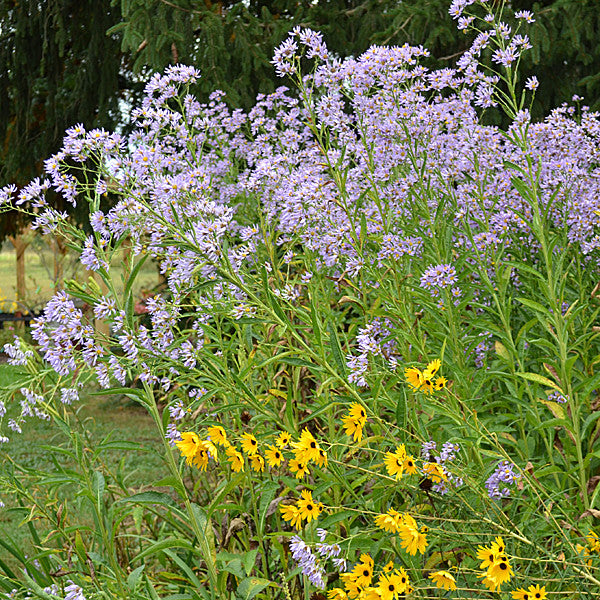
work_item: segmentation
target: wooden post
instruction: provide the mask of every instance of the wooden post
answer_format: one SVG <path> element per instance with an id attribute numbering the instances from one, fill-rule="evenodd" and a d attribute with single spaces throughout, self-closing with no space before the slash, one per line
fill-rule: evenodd
<path id="1" fill-rule="evenodd" d="M 64 280 L 64 262 L 67 251 L 67 247 L 61 237 L 55 236 L 57 237 L 53 237 L 52 245 L 54 265 L 54 289 L 57 291 L 63 288 Z"/>
<path id="2" fill-rule="evenodd" d="M 32 240 L 32 231 L 28 225 L 21 233 L 15 236 L 8 236 L 15 250 L 16 258 L 16 295 L 15 299 L 17 303 L 17 307 L 15 313 L 16 316 L 22 316 L 24 312 L 27 291 L 26 286 L 25 252 Z M 23 329 L 23 322 L 17 321 L 16 323 L 18 331 Z"/>

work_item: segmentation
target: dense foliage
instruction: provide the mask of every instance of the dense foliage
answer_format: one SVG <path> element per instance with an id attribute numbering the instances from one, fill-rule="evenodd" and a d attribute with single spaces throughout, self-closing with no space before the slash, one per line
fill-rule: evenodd
<path id="1" fill-rule="evenodd" d="M 454 0 L 449 15 L 475 39 L 453 69 L 430 70 L 423 64 L 429 52 L 421 46 L 372 47 L 359 57 L 339 60 L 315 31 L 298 27 L 274 52 L 275 71 L 295 83 L 296 95 L 284 87 L 259 98 L 250 112 L 229 109 L 218 91 L 203 103 L 188 92 L 200 75 L 193 67 L 173 66 L 148 81 L 131 136 L 71 126 L 60 152 L 45 162 L 45 178 L 34 180 L 16 199 L 44 233 L 64 237 L 102 282 L 69 282 L 32 326 L 33 346 L 17 340 L 4 348 L 24 372 L 18 390 L 6 389 L 0 412 L 8 439 L 35 418 L 54 419 L 66 438 L 49 473 L 12 464 L 9 444 L 3 487 L 26 506 L 36 554 L 28 557 L 5 541 L 24 573 L 0 563 L 5 591 L 42 597 L 297 598 L 369 598 L 503 598 L 592 597 L 599 588 L 598 475 L 598 306 L 600 115 L 579 102 L 554 109 L 542 122 L 532 123 L 530 111 L 540 82 L 532 76 L 521 86 L 517 66 L 530 45 L 526 27 L 536 19 L 528 10 L 511 13 L 511 26 L 487 0 Z M 130 490 L 124 473 L 108 472 L 101 459 L 105 448 L 134 449 L 135 440 L 94 445 L 73 425 L 81 388 L 95 385 L 101 394 L 124 394 L 149 410 L 164 444 L 165 470 L 144 490 Z M 131 291 L 140 267 L 149 258 L 159 262 L 167 284 L 140 309 Z M 53 188 L 69 203 L 89 205 L 92 233 L 86 234 L 48 204 L 44 195 Z M 60 506 L 73 490 L 92 515 L 92 524 L 74 523 Z M 129 239 L 132 245 L 122 294 L 111 270 L 112 258 Z M 506 130 L 483 123 L 490 108 L 502 109 L 511 123 Z M 101 206 L 107 192 L 119 198 L 110 210 Z M 14 199 L 15 187 L 2 188 L 2 202 Z"/>

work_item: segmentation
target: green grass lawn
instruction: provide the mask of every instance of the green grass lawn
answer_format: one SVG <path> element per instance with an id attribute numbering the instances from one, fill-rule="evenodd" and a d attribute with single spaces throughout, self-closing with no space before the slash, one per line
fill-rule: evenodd
<path id="1" fill-rule="evenodd" d="M 152 421 L 145 411 L 130 401 L 121 397 L 88 396 L 81 401 L 77 411 L 78 430 L 82 433 L 87 453 L 109 436 L 112 441 L 138 442 L 144 450 L 104 450 L 95 463 L 94 469 L 103 471 L 108 485 L 112 474 L 121 473 L 131 492 L 146 490 L 164 471 L 161 458 L 162 444 Z M 68 445 L 68 441 L 53 422 L 31 419 L 21 434 L 13 433 L 9 442 L 1 448 L 6 456 L 1 459 L 4 463 L 0 476 L 4 476 L 11 459 L 28 469 L 43 470 L 49 474 L 57 471 L 47 446 Z M 0 510 L 0 536 L 19 546 L 25 552 L 31 554 L 33 550 L 30 532 L 25 522 L 28 512 L 17 505 L 10 495 L 1 495 L 6 507 Z M 86 508 L 75 496 L 75 489 L 68 486 L 58 492 L 58 498 L 65 498 L 71 514 L 72 521 L 92 526 L 92 519 Z M 18 368 L 3 364 L 0 367 L 0 387 L 18 384 L 19 376 Z M 17 567 L 14 559 L 6 549 L 0 546 L 0 559 L 13 567 Z M 73 466 L 67 458 L 61 465 L 69 468 Z"/>
<path id="2" fill-rule="evenodd" d="M 26 251 L 26 277 L 27 293 L 25 304 L 34 310 L 40 310 L 55 292 L 54 278 L 54 256 L 51 248 L 41 238 L 31 244 Z M 11 244 L 5 244 L 0 252 L 0 312 L 14 312 L 16 308 L 14 301 L 16 294 L 16 256 Z M 135 294 L 140 295 L 142 290 L 151 290 L 158 282 L 158 272 L 156 266 L 148 259 L 141 269 L 134 290 Z M 78 256 L 70 251 L 63 260 L 64 280 L 75 279 L 82 282 L 87 280 L 89 274 L 78 261 Z M 122 281 L 123 267 L 121 257 L 118 252 L 111 267 L 115 274 L 112 280 L 118 282 Z"/>

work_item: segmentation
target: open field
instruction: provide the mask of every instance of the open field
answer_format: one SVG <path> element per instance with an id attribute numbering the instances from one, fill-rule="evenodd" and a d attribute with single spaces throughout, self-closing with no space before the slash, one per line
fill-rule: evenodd
<path id="1" fill-rule="evenodd" d="M 25 304 L 33 310 L 39 311 L 51 297 L 55 291 L 54 272 L 54 256 L 52 250 L 45 242 L 44 238 L 38 238 L 26 251 L 26 276 L 27 294 Z M 14 312 L 16 308 L 15 300 L 16 294 L 16 258 L 14 249 L 10 243 L 5 243 L 0 252 L 0 312 Z M 64 280 L 73 279 L 80 281 L 88 280 L 89 274 L 78 261 L 78 257 L 72 252 L 68 252 L 63 261 Z M 158 275 L 156 267 L 148 260 L 139 273 L 137 285 L 133 287 L 139 295 L 144 290 L 150 290 L 158 283 Z M 114 280 L 117 284 L 122 281 L 123 264 L 118 256 L 112 267 L 115 273 Z"/>
<path id="2" fill-rule="evenodd" d="M 104 471 L 107 482 L 121 475 L 128 488 L 132 490 L 143 490 L 161 468 L 162 460 L 160 456 L 162 445 L 152 421 L 145 411 L 126 399 L 115 397 L 91 397 L 81 401 L 81 406 L 77 413 L 75 427 L 81 434 L 86 448 L 97 448 L 99 443 L 109 436 L 112 442 L 122 441 L 139 443 L 140 450 L 104 450 L 95 463 L 95 468 Z M 13 434 L 9 442 L 2 447 L 6 455 L 4 469 L 12 463 L 21 465 L 31 475 L 35 472 L 57 473 L 57 467 L 51 459 L 55 454 L 48 451 L 48 446 L 62 446 L 69 448 L 69 442 L 53 422 L 33 418 L 29 421 L 21 434 Z M 29 554 L 34 553 L 29 529 L 26 522 L 29 511 L 17 505 L 6 496 L 1 498 L 7 507 L 0 512 L 0 534 L 3 540 L 11 542 Z M 56 493 L 56 499 L 64 504 L 71 513 L 70 517 L 84 526 L 92 525 L 91 515 L 79 498 L 74 494 L 68 494 L 69 487 L 64 487 Z M 18 382 L 19 373 L 15 367 L 4 364 L 0 366 L 0 389 Z M 6 549 L 0 546 L 0 560 L 16 567 L 14 559 Z M 76 465 L 67 460 L 61 467 L 76 469 Z M 39 493 L 37 486 L 30 491 Z"/>

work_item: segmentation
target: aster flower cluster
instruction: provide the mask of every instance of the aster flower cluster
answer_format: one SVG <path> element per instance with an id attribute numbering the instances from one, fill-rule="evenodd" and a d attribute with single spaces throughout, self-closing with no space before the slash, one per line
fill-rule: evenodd
<path id="1" fill-rule="evenodd" d="M 509 486 L 515 485 L 519 480 L 521 476 L 514 471 L 515 465 L 508 460 L 504 460 L 499 463 L 494 471 L 487 480 L 485 484 L 489 497 L 495 499 L 500 499 L 509 497 L 511 492 Z"/>
<path id="2" fill-rule="evenodd" d="M 303 575 L 307 576 L 310 582 L 318 589 L 325 589 L 326 585 L 326 574 L 323 567 L 311 549 L 298 535 L 292 537 L 290 544 L 290 549 L 292 553 L 292 557 L 302 570 Z"/>

